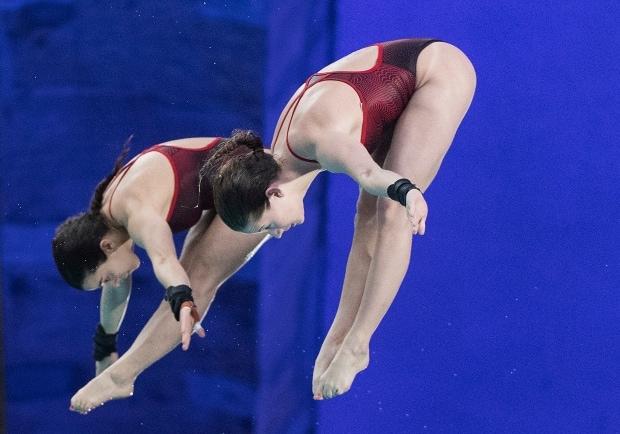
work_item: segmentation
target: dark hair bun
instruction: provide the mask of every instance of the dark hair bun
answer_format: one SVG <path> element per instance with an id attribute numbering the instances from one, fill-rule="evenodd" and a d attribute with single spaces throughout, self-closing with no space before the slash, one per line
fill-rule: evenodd
<path id="1" fill-rule="evenodd" d="M 232 132 L 231 136 L 228 140 L 233 143 L 237 146 L 245 146 L 251 150 L 263 150 L 263 144 L 261 138 L 256 134 L 252 131 L 248 130 L 241 130 L 237 129 Z"/>
<path id="2" fill-rule="evenodd" d="M 223 139 L 201 169 L 201 177 L 207 177 L 213 190 L 214 203 L 217 213 L 228 226 L 236 230 L 243 230 L 251 217 L 261 214 L 269 204 L 265 191 L 272 181 L 277 178 L 280 168 L 277 162 L 271 154 L 264 151 L 262 141 L 258 135 L 251 131 L 243 130 L 234 130 L 229 138 Z"/>

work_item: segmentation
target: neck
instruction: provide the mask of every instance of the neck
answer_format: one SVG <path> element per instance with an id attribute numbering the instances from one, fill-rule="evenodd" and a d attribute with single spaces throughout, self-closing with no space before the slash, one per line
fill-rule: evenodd
<path id="1" fill-rule="evenodd" d="M 118 245 L 122 245 L 130 239 L 129 235 L 126 229 L 121 227 L 122 228 L 116 227 L 111 227 L 106 235 L 109 238 L 113 239 Z"/>
<path id="2" fill-rule="evenodd" d="M 302 173 L 283 167 L 278 177 L 279 183 L 291 191 L 296 193 L 304 197 L 315 178 L 322 170 L 314 170 L 304 173 Z"/>

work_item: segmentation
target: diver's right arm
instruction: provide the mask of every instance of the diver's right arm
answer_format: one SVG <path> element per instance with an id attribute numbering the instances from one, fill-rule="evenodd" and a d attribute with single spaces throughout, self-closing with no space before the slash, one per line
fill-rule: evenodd
<path id="1" fill-rule="evenodd" d="M 189 277 L 178 259 L 171 229 L 166 220 L 153 209 L 147 206 L 143 206 L 139 208 L 134 207 L 134 211 L 128 217 L 126 226 L 130 236 L 136 243 L 145 249 L 152 263 L 154 272 L 158 280 L 166 289 L 166 299 L 170 304 L 175 317 L 180 322 L 182 346 L 183 350 L 188 350 L 191 334 L 195 328 L 200 337 L 206 336 L 203 328 L 199 325 L 200 319 L 191 294 Z"/>
<path id="2" fill-rule="evenodd" d="M 128 278 L 113 282 L 103 284 L 100 301 L 100 327 L 95 333 L 94 341 L 95 349 L 94 353 L 96 364 L 96 375 L 98 375 L 109 366 L 117 360 L 119 356 L 116 347 L 116 336 L 120 328 L 126 312 L 131 292 L 132 282 L 130 275 Z"/>

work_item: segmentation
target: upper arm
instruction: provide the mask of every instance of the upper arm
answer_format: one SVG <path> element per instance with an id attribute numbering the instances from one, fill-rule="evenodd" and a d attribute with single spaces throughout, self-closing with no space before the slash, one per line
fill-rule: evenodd
<path id="1" fill-rule="evenodd" d="M 398 174 L 382 168 L 376 163 L 363 145 L 358 141 L 352 141 L 348 135 L 335 132 L 329 134 L 329 140 L 325 139 L 319 142 L 315 152 L 316 158 L 323 168 L 331 172 L 347 174 L 355 180 L 361 188 L 370 194 L 379 197 L 387 196 L 387 187 L 398 179 L 403 177 Z"/>
<path id="2" fill-rule="evenodd" d="M 357 141 L 352 141 L 348 135 L 336 132 L 331 132 L 329 136 L 317 141 L 315 147 L 316 159 L 323 168 L 330 172 L 337 173 L 345 173 L 354 179 L 358 184 L 364 188 L 368 181 L 376 172 L 381 170 L 380 166 L 375 162 L 362 144 Z"/>
<path id="3" fill-rule="evenodd" d="M 334 105 L 322 105 L 317 102 L 321 99 L 315 97 L 315 101 L 308 104 L 293 123 L 290 130 L 290 137 L 295 146 L 304 150 L 304 155 L 316 160 L 324 170 L 336 173 L 345 173 L 355 180 L 365 191 L 376 196 L 385 196 L 387 192 L 387 187 L 399 177 L 391 171 L 382 169 L 373 159 L 363 144 L 357 139 L 352 139 L 351 122 L 335 122 L 339 115 L 337 110 L 342 110 Z"/>
<path id="4" fill-rule="evenodd" d="M 164 218 L 155 210 L 147 206 L 135 207 L 133 212 L 127 216 L 127 229 L 132 240 L 145 249 L 149 257 L 154 263 L 163 261 L 172 257 L 176 258 L 176 249 L 174 244 L 172 231 Z"/>

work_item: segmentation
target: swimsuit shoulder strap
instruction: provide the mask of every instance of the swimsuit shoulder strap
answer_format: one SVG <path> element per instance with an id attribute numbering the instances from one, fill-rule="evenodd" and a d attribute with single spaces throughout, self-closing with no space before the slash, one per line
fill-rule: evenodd
<path id="1" fill-rule="evenodd" d="M 148 148 L 141 152 L 137 155 L 122 168 L 119 171 L 112 180 L 111 182 L 114 182 L 118 176 L 118 180 L 111 191 L 110 196 L 108 202 L 108 213 L 111 221 L 114 223 L 115 221 L 114 217 L 112 213 L 112 203 L 113 197 L 119 185 L 129 170 L 135 163 L 139 157 L 149 152 L 157 150 L 158 145 Z"/>

